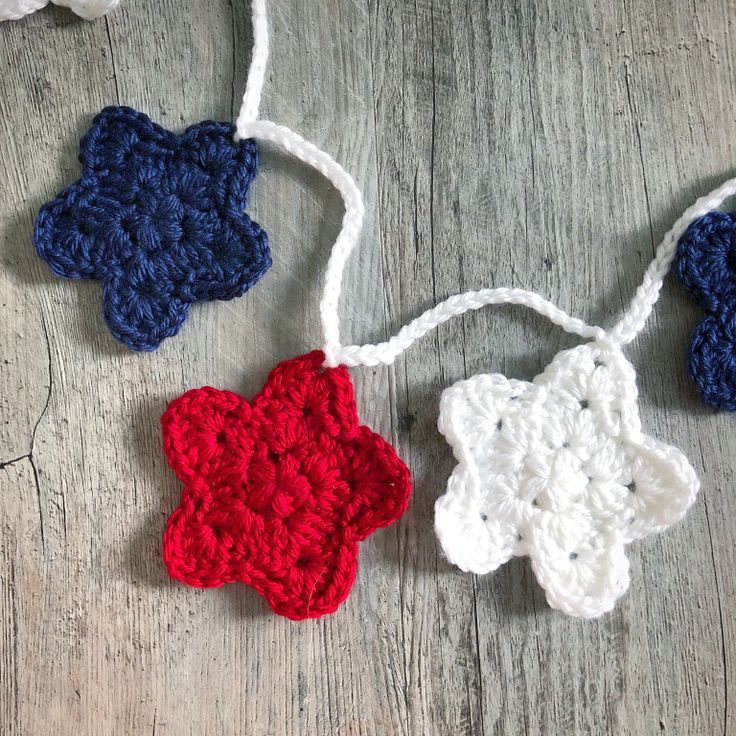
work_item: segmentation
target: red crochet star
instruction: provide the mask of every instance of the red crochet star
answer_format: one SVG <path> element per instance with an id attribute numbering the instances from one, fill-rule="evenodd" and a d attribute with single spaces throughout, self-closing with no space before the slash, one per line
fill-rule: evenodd
<path id="1" fill-rule="evenodd" d="M 411 487 L 408 469 L 385 440 L 365 426 L 359 426 L 351 381 L 345 367 L 323 369 L 324 353 L 317 351 L 279 364 L 271 373 L 263 389 L 250 403 L 236 394 L 207 387 L 190 391 L 172 402 L 162 418 L 165 449 L 169 463 L 184 485 L 180 505 L 169 518 L 164 536 L 164 559 L 171 577 L 193 586 L 207 588 L 233 582 L 245 582 L 263 595 L 276 613 L 294 619 L 317 617 L 334 611 L 345 600 L 355 578 L 358 542 L 399 518 L 407 506 Z"/>

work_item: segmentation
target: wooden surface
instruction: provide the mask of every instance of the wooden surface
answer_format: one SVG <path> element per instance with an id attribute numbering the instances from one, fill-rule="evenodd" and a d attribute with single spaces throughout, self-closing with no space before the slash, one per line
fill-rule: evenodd
<path id="1" fill-rule="evenodd" d="M 49 9 L 0 29 L 0 734 L 246 734 L 250 736 L 293 734 L 736 734 L 734 417 L 704 410 L 686 374 L 682 355 L 699 313 L 671 280 L 645 332 L 627 351 L 639 372 L 642 416 L 647 431 L 684 449 L 702 477 L 703 493 L 685 521 L 664 535 L 631 546 L 632 587 L 615 612 L 597 621 L 574 621 L 548 608 L 525 560 L 515 560 L 490 577 L 465 576 L 442 559 L 433 535 L 433 505 L 455 463 L 436 427 L 439 392 L 454 381 L 484 371 L 529 379 L 574 340 L 520 308 L 487 309 L 442 327 L 389 368 L 353 370 L 361 418 L 393 441 L 416 483 L 411 506 L 401 522 L 363 543 L 356 587 L 338 614 L 299 624 L 274 616 L 255 592 L 240 585 L 202 593 L 168 581 L 160 556 L 160 535 L 180 489 L 160 450 L 159 416 L 169 400 L 188 388 L 210 384 L 252 395 L 274 363 L 320 345 L 317 312 L 320 278 L 343 212 L 336 194 L 308 170 L 267 151 L 253 195 L 252 214 L 269 232 L 276 263 L 254 291 L 234 302 L 197 305 L 182 333 L 151 355 L 134 355 L 114 343 L 101 318 L 98 284 L 56 280 L 32 252 L 31 226 L 39 205 L 77 177 L 77 141 L 97 110 L 108 104 L 130 104 L 175 130 L 205 118 L 232 119 L 242 92 L 252 39 L 246 0 L 125 0 L 109 18 L 87 24 L 62 9 Z M 736 171 L 734 0 L 588 0 L 373 0 L 331 1 L 273 0 L 273 54 L 263 103 L 263 115 L 289 125 L 330 151 L 359 180 L 369 209 L 364 238 L 347 276 L 344 326 L 354 340 L 377 339 L 452 292 L 488 285 L 512 285 L 537 290 L 577 316 L 610 325 L 633 293 L 659 239 L 685 206 Z"/>

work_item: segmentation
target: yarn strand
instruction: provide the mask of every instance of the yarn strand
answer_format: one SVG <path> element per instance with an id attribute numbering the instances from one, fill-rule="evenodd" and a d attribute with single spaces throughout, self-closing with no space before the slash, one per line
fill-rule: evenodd
<path id="1" fill-rule="evenodd" d="M 724 200 L 736 194 L 736 178 L 730 179 L 686 210 L 662 240 L 628 308 L 610 332 L 572 316 L 536 293 L 516 288 L 490 288 L 453 295 L 413 320 L 383 343 L 343 346 L 340 339 L 339 303 L 345 266 L 361 235 L 364 213 L 362 194 L 351 175 L 328 154 L 287 127 L 270 121 L 257 120 L 269 51 L 269 42 L 266 0 L 253 0 L 252 8 L 254 48 L 242 105 L 236 123 L 235 139 L 255 138 L 277 146 L 321 173 L 340 192 L 345 209 L 340 232 L 332 249 L 326 271 L 320 314 L 324 341 L 325 365 L 331 367 L 343 364 L 348 366 L 390 364 L 416 341 L 451 318 L 488 305 L 516 304 L 531 308 L 565 330 L 587 339 L 605 339 L 622 346 L 631 342 L 643 328 L 660 294 L 662 285 L 674 259 L 678 241 L 692 221 L 721 205 Z"/>
<path id="2" fill-rule="evenodd" d="M 691 207 L 686 210 L 667 233 L 658 247 L 654 258 L 645 273 L 642 284 L 638 288 L 627 311 L 609 334 L 613 340 L 621 345 L 625 345 L 631 342 L 643 328 L 660 294 L 664 279 L 668 272 L 675 257 L 678 241 L 692 222 L 711 211 L 718 208 L 725 200 L 736 194 L 736 177 L 728 180 L 708 194 L 698 199 Z"/>
<path id="3" fill-rule="evenodd" d="M 577 318 L 571 316 L 555 305 L 534 292 L 516 288 L 504 288 L 490 288 L 453 295 L 422 314 L 400 329 L 398 333 L 387 341 L 376 345 L 354 345 L 340 347 L 332 359 L 347 366 L 390 364 L 414 343 L 440 325 L 452 318 L 488 305 L 512 304 L 525 306 L 544 316 L 567 332 L 589 339 L 605 339 L 606 333 L 602 328 L 589 325 Z"/>
<path id="4" fill-rule="evenodd" d="M 236 122 L 235 142 L 248 137 L 243 132 L 243 126 L 247 123 L 258 119 L 260 103 L 269 54 L 269 32 L 266 5 L 266 0 L 252 0 L 252 17 L 253 45 L 252 56 L 241 106 Z"/>
<path id="5" fill-rule="evenodd" d="M 334 367 L 342 362 L 342 350 L 339 332 L 339 302 L 343 272 L 348 258 L 358 242 L 362 229 L 364 210 L 362 195 L 353 178 L 328 154 L 287 127 L 268 121 L 245 122 L 242 127 L 242 137 L 251 137 L 273 144 L 321 173 L 336 189 L 343 199 L 345 210 L 340 231 L 333 247 L 326 270 L 323 295 L 320 305 L 320 312 L 327 366 Z"/>
<path id="6" fill-rule="evenodd" d="M 328 154 L 287 127 L 268 121 L 257 119 L 269 52 L 269 33 L 265 0 L 252 0 L 252 23 L 254 40 L 253 53 L 242 104 L 236 123 L 235 140 L 254 138 L 277 146 L 321 173 L 340 192 L 345 209 L 340 232 L 332 249 L 326 270 L 323 294 L 320 304 L 320 314 L 324 342 L 325 366 L 332 367 L 342 364 L 348 366 L 389 364 L 416 341 L 451 318 L 490 304 L 517 304 L 527 306 L 543 315 L 567 331 L 589 339 L 605 337 L 604 331 L 569 315 L 536 293 L 514 288 L 485 289 L 452 296 L 413 320 L 387 341 L 377 344 L 343 346 L 340 339 L 339 303 L 345 266 L 361 235 L 364 215 L 364 206 L 361 192 L 351 175 Z"/>

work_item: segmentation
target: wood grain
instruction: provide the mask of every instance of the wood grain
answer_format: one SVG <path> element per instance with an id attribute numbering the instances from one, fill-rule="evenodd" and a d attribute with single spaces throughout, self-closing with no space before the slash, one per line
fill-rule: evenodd
<path id="1" fill-rule="evenodd" d="M 387 369 L 353 370 L 361 418 L 393 442 L 413 473 L 415 488 L 410 510 L 399 523 L 363 544 L 356 588 L 339 614 L 300 625 L 275 617 L 255 593 L 239 585 L 202 593 L 169 582 L 160 559 L 160 534 L 180 490 L 161 453 L 158 417 L 168 401 L 187 388 L 210 383 L 251 396 L 277 361 L 320 345 L 317 311 L 321 275 L 342 215 L 339 199 L 317 176 L 268 150 L 253 194 L 252 215 L 269 230 L 276 263 L 262 283 L 239 301 L 197 305 L 182 333 L 151 355 L 132 355 L 111 340 L 100 315 L 98 285 L 56 280 L 34 254 L 29 238 L 39 205 L 77 177 L 77 139 L 104 104 L 130 104 L 175 130 L 205 118 L 231 119 L 238 107 L 250 53 L 251 33 L 247 1 L 124 0 L 116 12 L 91 24 L 53 7 L 0 29 L 0 734 L 245 734 L 257 736 L 352 734 L 734 734 L 736 583 L 733 418 L 704 410 L 685 373 L 683 352 L 698 315 L 678 286 L 669 283 L 649 327 L 628 352 L 639 371 L 642 419 L 650 433 L 684 448 L 701 475 L 704 490 L 687 520 L 664 535 L 632 546 L 632 587 L 615 612 L 593 623 L 571 620 L 549 609 L 525 561 L 516 560 L 491 577 L 464 576 L 441 558 L 432 532 L 433 506 L 454 463 L 436 429 L 438 394 L 453 381 L 486 370 L 529 379 L 574 340 L 519 309 L 487 309 L 447 324 Z M 274 39 L 262 113 L 299 131 L 332 153 L 360 181 L 368 208 L 365 237 L 346 274 L 343 328 L 356 341 L 379 339 L 439 299 L 464 289 L 496 284 L 532 288 L 585 319 L 609 325 L 631 297 L 660 237 L 684 207 L 736 170 L 734 29 L 736 6 L 731 0 L 590 2 L 517 0 L 354 0 L 337 4 L 273 0 Z"/>

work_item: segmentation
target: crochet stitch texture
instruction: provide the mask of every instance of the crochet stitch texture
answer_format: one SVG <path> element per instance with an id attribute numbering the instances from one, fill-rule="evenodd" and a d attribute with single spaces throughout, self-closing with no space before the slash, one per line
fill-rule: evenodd
<path id="1" fill-rule="evenodd" d="M 736 214 L 715 211 L 702 216 L 691 224 L 678 243 L 676 274 L 697 304 L 707 315 L 697 326 L 689 348 L 689 371 L 706 404 L 731 411 L 736 411 Z"/>
<path id="2" fill-rule="evenodd" d="M 234 125 L 207 121 L 191 126 L 179 136 L 152 122 L 146 115 L 126 107 L 107 107 L 96 118 L 80 144 L 81 179 L 41 208 L 35 227 L 34 242 L 38 253 L 59 277 L 101 280 L 104 317 L 114 337 L 134 350 L 153 351 L 162 340 L 177 333 L 187 316 L 191 302 L 203 300 L 228 300 L 242 295 L 263 276 L 272 263 L 265 232 L 245 214 L 248 190 L 258 170 L 258 147 L 253 139 L 233 143 Z"/>
<path id="3" fill-rule="evenodd" d="M 172 577 L 193 586 L 207 588 L 234 582 L 247 583 L 264 596 L 275 613 L 294 619 L 317 617 L 334 611 L 350 592 L 356 572 L 358 542 L 397 519 L 406 509 L 411 488 L 408 470 L 388 443 L 367 427 L 359 426 L 351 381 L 346 368 L 323 369 L 324 353 L 317 351 L 279 364 L 270 374 L 263 389 L 250 403 L 236 394 L 207 387 L 190 391 L 172 402 L 162 418 L 164 445 L 169 463 L 184 484 L 180 506 L 171 514 L 164 536 L 164 560 Z"/>
<path id="4" fill-rule="evenodd" d="M 681 518 L 696 498 L 700 482 L 681 451 L 641 433 L 634 370 L 616 345 L 599 341 L 561 352 L 533 383 L 506 379 L 502 374 L 482 375 L 457 383 L 442 393 L 439 428 L 451 445 L 458 461 L 444 494 L 436 503 L 435 531 L 449 560 L 465 571 L 490 573 L 514 556 L 527 556 L 551 606 L 573 616 L 594 617 L 611 610 L 629 585 L 629 565 L 624 545 L 665 528 Z"/>
<path id="5" fill-rule="evenodd" d="M 114 9 L 119 4 L 120 0 L 51 0 L 54 4 L 70 8 L 78 15 L 86 20 L 92 20 L 101 16 Z M 49 4 L 49 0 L 0 0 L 0 20 L 16 20 L 45 7 Z"/>

